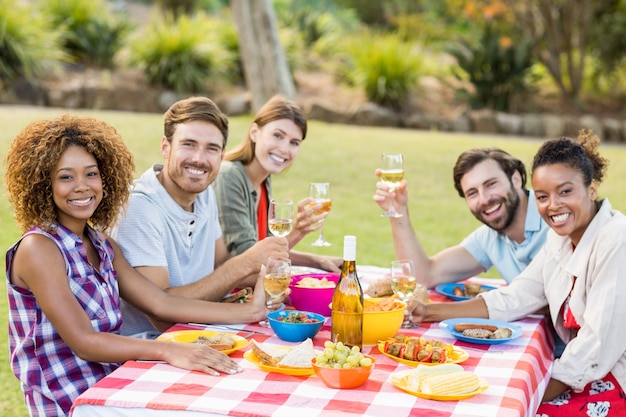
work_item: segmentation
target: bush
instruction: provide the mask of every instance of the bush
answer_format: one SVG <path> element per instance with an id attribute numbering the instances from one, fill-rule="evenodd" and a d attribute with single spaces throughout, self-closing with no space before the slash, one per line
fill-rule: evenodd
<path id="1" fill-rule="evenodd" d="M 209 79 L 214 78 L 220 78 L 224 75 L 220 68 L 230 68 L 232 64 L 231 58 L 216 39 L 215 33 L 208 30 L 214 23 L 203 13 L 197 13 L 193 18 L 183 15 L 175 20 L 171 14 L 161 18 L 155 18 L 143 33 L 139 33 L 137 38 L 131 43 L 132 55 L 132 63 L 141 67 L 151 84 L 174 90 L 180 93 L 198 93 L 206 90 Z"/>
<path id="2" fill-rule="evenodd" d="M 347 48 L 348 52 L 347 61 L 348 70 L 346 75 L 349 81 L 363 89 L 369 101 L 401 111 L 406 105 L 411 91 L 415 86 L 423 65 L 423 61 L 415 44 L 402 41 L 398 36 L 390 34 L 364 33 L 348 41 Z"/>
<path id="3" fill-rule="evenodd" d="M 18 4 L 11 0 L 0 0 L 0 85 L 5 84 L 21 77 L 25 77 L 31 81 L 35 81 L 37 77 L 66 58 L 61 47 L 60 40 L 61 32 L 53 27 L 52 22 L 43 14 L 28 5 Z"/>
<path id="4" fill-rule="evenodd" d="M 359 23 L 356 13 L 352 10 L 337 8 L 333 1 L 329 0 L 274 0 L 274 5 L 279 23 L 281 30 L 281 41 L 285 41 L 285 49 L 290 66 L 298 64 L 306 59 L 314 69 L 318 66 L 332 66 L 332 59 L 340 52 L 339 48 L 344 37 L 358 29 Z M 286 31 L 298 32 L 297 42 L 295 32 L 289 36 L 282 33 Z M 308 57 L 304 57 L 302 51 L 306 50 Z"/>
<path id="5" fill-rule="evenodd" d="M 532 65 L 532 41 L 528 39 L 515 43 L 509 38 L 501 36 L 491 23 L 487 22 L 480 40 L 476 46 L 466 41 L 461 41 L 457 44 L 448 47 L 447 51 L 456 58 L 460 71 L 455 71 L 455 76 L 460 79 L 466 79 L 474 86 L 474 91 L 470 92 L 466 89 L 461 89 L 457 92 L 461 97 L 469 102 L 472 108 L 487 108 L 500 111 L 509 111 L 512 97 L 517 93 L 523 92 L 527 89 L 526 77 Z"/>
<path id="6" fill-rule="evenodd" d="M 225 66 L 224 70 L 227 80 L 232 84 L 241 85 L 245 85 L 245 75 L 239 45 L 237 29 L 233 22 L 232 16 L 225 17 L 225 16 L 220 19 L 215 19 L 212 29 L 218 38 L 218 42 L 224 50 L 224 60 Z"/>
<path id="7" fill-rule="evenodd" d="M 51 16 L 54 24 L 64 29 L 63 45 L 69 55 L 73 57 L 76 62 L 86 65 L 104 68 L 113 68 L 115 56 L 124 44 L 127 36 L 133 28 L 124 16 L 114 16 L 102 0 L 45 0 L 43 4 L 44 11 Z"/>

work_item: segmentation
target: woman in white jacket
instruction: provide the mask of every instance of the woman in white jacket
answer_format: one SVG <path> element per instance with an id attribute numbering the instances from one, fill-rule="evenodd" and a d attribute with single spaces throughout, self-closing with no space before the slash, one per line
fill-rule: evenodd
<path id="1" fill-rule="evenodd" d="M 622 274 L 626 269 L 626 217 L 612 208 L 608 199 L 597 199 L 597 189 L 605 173 L 607 161 L 597 153 L 599 137 L 582 131 L 577 141 L 565 137 L 545 142 L 534 157 L 532 169 L 532 183 L 540 214 L 552 230 L 548 234 L 546 244 L 525 270 L 506 287 L 482 294 L 477 299 L 456 303 L 417 305 L 412 309 L 413 322 L 434 321 L 462 317 L 481 317 L 504 321 L 517 320 L 544 307 L 549 306 L 551 320 L 558 334 L 567 345 L 561 357 L 555 360 L 550 380 L 541 405 L 537 411 L 537 416 L 625 416 L 626 412 L 624 391 L 626 383 L 626 303 L 623 298 L 626 293 L 626 277 Z"/>

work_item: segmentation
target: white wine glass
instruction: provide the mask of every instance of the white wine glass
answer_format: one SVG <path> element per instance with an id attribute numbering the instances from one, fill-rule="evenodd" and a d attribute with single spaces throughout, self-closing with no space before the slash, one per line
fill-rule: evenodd
<path id="1" fill-rule="evenodd" d="M 269 230 L 274 236 L 283 237 L 287 236 L 292 230 L 294 218 L 294 208 L 293 201 L 288 199 L 272 199 L 269 206 L 268 221 Z"/>
<path id="2" fill-rule="evenodd" d="M 266 295 L 266 299 L 268 307 L 272 304 L 272 301 L 285 295 L 291 281 L 291 261 L 288 259 L 284 259 L 273 257 L 268 257 L 266 264 L 264 283 L 264 288 Z M 268 320 L 263 320 L 258 323 L 264 327 L 269 327 L 269 323 Z"/>
<path id="3" fill-rule="evenodd" d="M 412 260 L 395 260 L 391 262 L 390 275 L 393 292 L 404 302 L 408 305 L 410 299 L 416 289 L 416 272 L 414 264 Z M 402 328 L 407 329 L 417 327 L 408 318 L 406 313 Z"/>
<path id="4" fill-rule="evenodd" d="M 389 192 L 393 192 L 400 184 L 404 178 L 403 159 L 403 154 L 383 154 L 381 158 L 382 161 L 381 174 L 380 178 L 382 182 L 388 186 Z M 380 215 L 383 217 L 395 218 L 402 217 L 402 214 L 398 213 L 392 203 L 389 209 Z"/>
<path id="5" fill-rule="evenodd" d="M 310 183 L 309 190 L 309 196 L 312 200 L 312 204 L 319 204 L 322 206 L 314 212 L 315 215 L 320 215 L 330 211 L 332 207 L 332 203 L 330 191 L 330 183 Z M 323 233 L 323 224 L 324 220 L 321 220 L 322 224 L 318 238 L 310 246 L 331 246 L 331 243 L 325 240 Z"/>

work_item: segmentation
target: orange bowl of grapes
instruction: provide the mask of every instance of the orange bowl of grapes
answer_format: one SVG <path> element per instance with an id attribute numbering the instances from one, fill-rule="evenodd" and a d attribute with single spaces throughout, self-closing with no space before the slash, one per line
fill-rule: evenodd
<path id="1" fill-rule="evenodd" d="M 341 389 L 349 389 L 356 388 L 366 383 L 375 365 L 375 359 L 367 355 L 363 355 L 357 347 L 351 349 L 340 342 L 336 344 L 327 340 L 323 354 L 319 353 L 312 361 L 314 372 L 321 381 L 330 388 Z"/>

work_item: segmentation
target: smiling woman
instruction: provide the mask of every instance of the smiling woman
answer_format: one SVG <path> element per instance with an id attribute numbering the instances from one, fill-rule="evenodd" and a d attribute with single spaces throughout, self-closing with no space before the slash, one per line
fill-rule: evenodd
<path id="1" fill-rule="evenodd" d="M 308 125 L 302 110 L 295 103 L 280 96 L 273 96 L 258 112 L 250 126 L 244 140 L 233 150 L 226 154 L 218 175 L 213 186 L 218 201 L 223 238 L 229 252 L 234 255 L 242 253 L 249 249 L 258 241 L 262 240 L 271 234 L 268 227 L 268 216 L 269 203 L 272 199 L 271 175 L 282 173 L 293 164 L 306 137 Z M 321 206 L 312 203 L 310 198 L 298 202 L 297 215 L 291 232 L 285 236 L 291 249 L 307 234 L 320 228 L 321 222 L 329 213 L 316 213 Z M 308 266 L 334 272 L 338 271 L 342 260 L 302 252 L 290 251 L 290 257 L 293 265 Z"/>
<path id="2" fill-rule="evenodd" d="M 129 265 L 114 241 L 105 234 L 117 219 L 129 197 L 134 167 L 133 156 L 113 127 L 95 118 L 64 115 L 55 119 L 33 122 L 14 138 L 7 156 L 6 188 L 9 200 L 14 205 L 15 217 L 23 234 L 6 252 L 7 297 L 9 302 L 9 341 L 11 370 L 20 382 L 30 416 L 67 416 L 75 399 L 92 385 L 116 369 L 120 363 L 133 359 L 164 360 L 175 366 L 202 371 L 216 375 L 241 371 L 236 363 L 222 353 L 203 345 L 188 346 L 120 336 L 122 321 L 120 303 L 122 297 L 146 313 L 170 322 L 182 321 L 188 318 L 211 323 L 210 311 L 220 310 L 234 312 L 230 305 L 183 299 L 165 294 Z M 258 300 L 256 310 L 265 312 L 263 300 Z M 259 278 L 257 288 L 263 287 Z"/>

